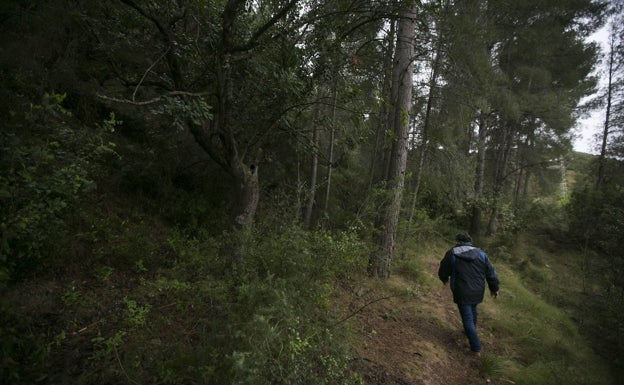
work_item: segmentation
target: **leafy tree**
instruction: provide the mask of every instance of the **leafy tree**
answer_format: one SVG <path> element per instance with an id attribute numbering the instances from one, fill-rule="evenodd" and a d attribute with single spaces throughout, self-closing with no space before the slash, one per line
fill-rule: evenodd
<path id="1" fill-rule="evenodd" d="M 594 27 L 593 20 L 600 14 L 601 6 L 588 1 L 562 4 L 556 1 L 541 2 L 539 6 L 523 2 L 504 7 L 500 3 L 473 1 L 454 5 L 462 12 L 451 13 L 452 33 L 448 35 L 449 64 L 443 76 L 447 80 L 445 105 L 451 110 L 448 139 L 441 143 L 454 143 L 470 157 L 473 149 L 477 151 L 475 158 L 472 231 L 477 235 L 480 231 L 481 211 L 485 208 L 489 209 L 488 233 L 495 233 L 499 207 L 517 192 L 525 189 L 522 185 L 529 186 L 531 174 L 548 167 L 547 159 L 556 159 L 569 149 L 569 132 L 574 122 L 575 109 L 581 97 L 590 93 L 595 82 L 589 76 L 595 56 L 595 46 L 584 43 L 583 38 Z"/>
<path id="2" fill-rule="evenodd" d="M 112 58 L 115 82 L 123 87 L 104 86 L 100 91 L 103 101 L 126 103 L 125 112 L 155 121 L 144 105 L 157 106 L 155 110 L 170 121 L 155 123 L 163 126 L 168 124 L 192 135 L 198 145 L 232 178 L 232 229 L 247 231 L 253 222 L 260 196 L 258 171 L 264 155 L 262 149 L 268 138 L 276 133 L 294 104 L 292 98 L 305 85 L 297 79 L 293 21 L 300 16 L 295 9 L 296 2 L 264 2 L 256 6 L 246 7 L 244 0 L 205 4 L 193 1 L 165 4 L 124 0 L 121 4 L 102 4 L 86 10 L 92 19 L 92 25 L 103 25 L 91 30 L 102 44 L 99 52 Z M 255 79 L 269 79 L 268 87 L 260 87 Z M 240 262 L 243 258 L 235 246 L 232 257 Z M 101 14 L 117 14 L 114 19 L 102 19 Z M 273 39 L 280 44 L 266 44 Z M 127 38 L 120 42 L 119 34 Z"/>
<path id="3" fill-rule="evenodd" d="M 593 283 L 595 289 L 586 289 L 596 297 L 588 311 L 600 318 L 598 325 L 589 333 L 601 341 L 599 350 L 613 362 L 615 368 L 621 372 L 623 368 L 622 362 L 619 358 L 624 350 L 623 327 L 620 316 L 623 310 L 624 284 L 622 277 L 624 270 L 624 260 L 621 253 L 620 240 L 624 225 L 623 221 L 624 209 L 622 202 L 624 198 L 622 163 L 618 161 L 607 166 L 614 171 L 613 178 L 603 184 L 599 190 L 595 189 L 594 176 L 583 185 L 578 187 L 573 193 L 568 208 L 570 223 L 567 239 L 574 240 L 573 245 L 584 251 L 586 260 L 584 266 L 581 279 Z"/>

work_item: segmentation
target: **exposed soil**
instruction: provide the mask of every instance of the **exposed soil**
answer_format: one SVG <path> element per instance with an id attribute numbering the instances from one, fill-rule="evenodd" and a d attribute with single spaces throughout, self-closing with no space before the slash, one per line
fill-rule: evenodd
<path id="1" fill-rule="evenodd" d="M 382 284 L 371 283 L 371 287 L 353 289 L 350 298 L 345 305 L 352 314 L 350 321 L 356 335 L 354 365 L 354 370 L 362 374 L 367 384 L 400 385 L 457 385 L 490 384 L 494 382 L 481 375 L 479 369 L 482 358 L 470 353 L 467 340 L 461 328 L 461 323 L 449 290 L 440 284 L 439 290 L 426 287 L 419 287 L 399 276 L 395 276 Z M 479 333 L 485 351 L 495 349 L 488 333 Z M 438 266 L 430 266 L 432 270 Z"/>

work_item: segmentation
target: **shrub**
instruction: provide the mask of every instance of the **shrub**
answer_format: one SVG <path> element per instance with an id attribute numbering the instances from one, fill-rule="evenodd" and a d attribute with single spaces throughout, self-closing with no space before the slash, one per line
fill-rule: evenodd
<path id="1" fill-rule="evenodd" d="M 104 382 L 127 376 L 134 381 L 146 383 L 155 382 L 171 384 L 196 383 L 263 384 L 357 384 L 361 381 L 348 370 L 349 350 L 344 343 L 345 325 L 336 326 L 330 307 L 332 288 L 336 279 L 349 279 L 364 271 L 363 246 L 351 233 L 307 232 L 293 226 L 280 233 L 252 234 L 249 240 L 244 269 L 234 271 L 228 269 L 227 256 L 220 255 L 218 245 L 229 242 L 230 234 L 217 238 L 186 237 L 181 231 L 170 234 L 168 243 L 177 259 L 173 267 L 160 269 L 155 276 L 145 275 L 137 288 L 114 303 L 118 317 L 107 321 L 107 331 L 93 337 L 95 355 L 89 361 L 89 378 Z"/>
<path id="2" fill-rule="evenodd" d="M 20 278 L 28 275 L 47 262 L 59 239 L 65 237 L 68 230 L 66 216 L 86 193 L 95 187 L 91 175 L 96 167 L 94 162 L 100 154 L 112 151 L 112 144 L 103 144 L 101 137 L 103 130 L 88 129 L 74 122 L 71 113 L 61 106 L 66 95 L 46 94 L 41 103 L 19 113 L 8 123 L 8 129 L 0 134 L 3 145 L 0 151 L 0 201 L 2 241 L 0 245 L 0 278 Z"/>

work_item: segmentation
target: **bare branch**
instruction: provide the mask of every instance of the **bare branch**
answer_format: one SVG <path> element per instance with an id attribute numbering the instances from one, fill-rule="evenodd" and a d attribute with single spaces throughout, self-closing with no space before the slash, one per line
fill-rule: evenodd
<path id="1" fill-rule="evenodd" d="M 98 93 L 96 95 L 98 98 L 113 102 L 120 103 L 136 105 L 141 106 L 153 104 L 161 101 L 164 97 L 171 96 L 187 96 L 196 97 L 208 95 L 208 92 L 203 92 L 197 93 L 182 91 L 173 91 L 163 95 L 159 96 L 152 99 L 147 100 L 138 102 L 134 100 L 134 93 L 133 96 L 133 100 L 127 99 L 118 98 L 105 95 Z"/>
<path id="2" fill-rule="evenodd" d="M 297 4 L 298 0 L 292 0 L 287 4 L 269 20 L 254 33 L 247 43 L 242 46 L 236 47 L 233 48 L 233 52 L 237 52 L 246 51 L 251 49 L 255 47 L 259 38 L 278 22 L 280 19 L 284 18 L 289 11 Z"/>
<path id="3" fill-rule="evenodd" d="M 170 47 L 169 47 L 150 67 L 146 70 L 139 82 L 136 86 L 132 96 L 132 101 L 134 102 L 135 101 L 135 97 L 138 90 L 147 75 L 156 64 L 166 56 L 170 49 Z"/>

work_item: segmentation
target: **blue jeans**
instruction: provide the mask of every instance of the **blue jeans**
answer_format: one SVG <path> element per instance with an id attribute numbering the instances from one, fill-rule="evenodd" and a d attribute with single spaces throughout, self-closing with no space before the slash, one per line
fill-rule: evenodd
<path id="1" fill-rule="evenodd" d="M 458 304 L 458 308 L 461 316 L 464 329 L 465 333 L 468 338 L 470 345 L 470 349 L 475 352 L 481 352 L 481 346 L 480 341 L 477 335 L 477 331 L 476 329 L 478 313 L 477 310 L 477 305 L 462 304 Z"/>

